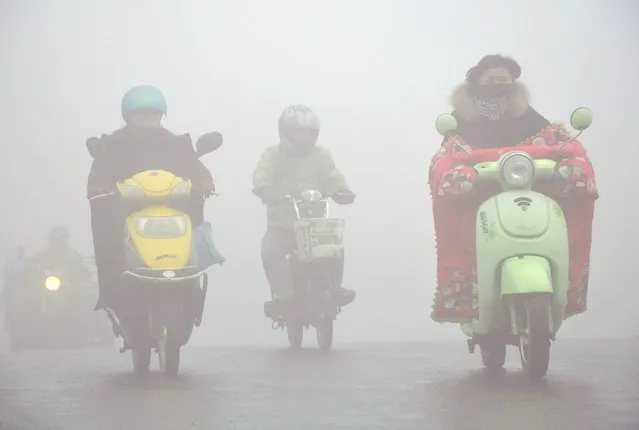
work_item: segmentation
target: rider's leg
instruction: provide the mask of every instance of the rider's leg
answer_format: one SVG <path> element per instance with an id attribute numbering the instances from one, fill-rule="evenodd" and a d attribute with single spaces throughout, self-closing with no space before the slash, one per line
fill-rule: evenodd
<path id="1" fill-rule="evenodd" d="M 453 202 L 434 196 L 433 203 L 433 210 L 436 238 L 437 264 L 437 282 L 431 318 L 439 322 L 453 322 L 471 320 L 475 315 L 474 297 L 475 271 L 475 211 L 471 208 L 461 208 Z"/>
<path id="2" fill-rule="evenodd" d="M 295 240 L 293 232 L 278 228 L 268 228 L 263 238 L 261 252 L 263 266 L 267 279 L 270 285 L 273 299 L 284 299 L 290 297 L 294 290 L 293 276 L 291 264 L 287 256 L 294 248 L 295 244 Z"/>
<path id="3" fill-rule="evenodd" d="M 334 266 L 335 274 L 335 285 L 338 295 L 338 303 L 341 307 L 351 303 L 355 298 L 356 294 L 354 290 L 347 289 L 342 286 L 344 266 L 344 254 L 342 257 L 336 260 L 335 267 Z"/>
<path id="4" fill-rule="evenodd" d="M 570 200 L 572 201 L 561 202 L 567 224 L 569 240 L 570 256 L 570 283 L 568 295 L 568 304 L 566 307 L 566 316 L 574 315 L 585 312 L 587 307 L 587 297 L 589 278 L 589 268 L 592 234 L 592 227 L 594 212 L 594 201 L 585 200 L 581 201 Z"/>
<path id="5" fill-rule="evenodd" d="M 113 306 L 115 293 L 124 265 L 124 255 L 123 230 L 124 222 L 112 201 L 96 201 L 91 203 L 91 223 L 99 288 L 99 296 L 96 309 Z"/>

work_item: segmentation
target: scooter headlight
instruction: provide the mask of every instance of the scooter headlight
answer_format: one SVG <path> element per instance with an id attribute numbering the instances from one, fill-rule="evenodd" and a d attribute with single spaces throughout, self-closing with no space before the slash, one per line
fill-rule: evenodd
<path id="1" fill-rule="evenodd" d="M 176 216 L 152 217 L 140 216 L 136 218 L 135 227 L 137 233 L 146 238 L 161 239 L 165 239 L 174 238 L 182 236 L 186 233 L 187 223 L 186 217 L 182 215 L 174 215 Z"/>
<path id="2" fill-rule="evenodd" d="M 529 186 L 534 179 L 535 169 L 534 161 L 527 154 L 521 153 L 513 153 L 505 156 L 500 165 L 500 171 L 503 181 L 512 187 L 521 188 Z"/>
<path id="3" fill-rule="evenodd" d="M 45 280 L 45 288 L 48 290 L 53 292 L 58 291 L 61 285 L 61 280 L 56 276 L 48 276 Z"/>
<path id="4" fill-rule="evenodd" d="M 322 194 L 320 191 L 312 189 L 307 189 L 302 192 L 302 196 L 303 200 L 310 202 L 318 201 L 322 198 Z"/>

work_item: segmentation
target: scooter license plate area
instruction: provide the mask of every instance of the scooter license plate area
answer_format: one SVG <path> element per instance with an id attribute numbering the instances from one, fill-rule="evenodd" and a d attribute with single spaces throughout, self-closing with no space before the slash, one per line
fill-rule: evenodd
<path id="1" fill-rule="evenodd" d="M 314 223 L 309 226 L 309 232 L 311 236 L 321 236 L 336 235 L 336 227 L 328 223 Z"/>

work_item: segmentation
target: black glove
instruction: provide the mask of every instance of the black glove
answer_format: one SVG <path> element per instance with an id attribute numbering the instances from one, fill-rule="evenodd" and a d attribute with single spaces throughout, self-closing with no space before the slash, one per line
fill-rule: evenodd
<path id="1" fill-rule="evenodd" d="M 278 190 L 273 186 L 267 185 L 258 190 L 254 192 L 262 201 L 265 204 L 273 203 L 279 199 L 280 197 Z"/>
<path id="2" fill-rule="evenodd" d="M 350 190 L 342 189 L 335 192 L 331 197 L 337 204 L 342 205 L 346 205 L 351 204 L 355 201 L 356 194 Z"/>

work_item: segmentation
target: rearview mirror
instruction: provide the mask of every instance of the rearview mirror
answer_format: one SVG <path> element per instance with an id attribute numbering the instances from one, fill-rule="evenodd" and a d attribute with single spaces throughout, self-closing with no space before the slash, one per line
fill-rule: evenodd
<path id="1" fill-rule="evenodd" d="M 445 113 L 439 115 L 435 121 L 435 125 L 437 132 L 441 135 L 445 137 L 456 131 L 458 126 L 457 120 L 451 114 Z"/>
<path id="2" fill-rule="evenodd" d="M 92 157 L 94 159 L 99 159 L 103 152 L 103 148 L 100 139 L 96 137 L 91 137 L 87 139 L 86 144 L 85 144 L 89 153 Z"/>
<path id="3" fill-rule="evenodd" d="M 590 109 L 583 107 L 579 107 L 572 112 L 570 119 L 570 123 L 573 128 L 578 131 L 583 131 L 590 127 L 592 123 L 593 119 L 593 115 Z"/>
<path id="4" fill-rule="evenodd" d="M 223 136 L 218 132 L 209 132 L 199 137 L 196 143 L 196 152 L 199 157 L 212 152 L 218 149 L 222 145 L 223 141 Z"/>

